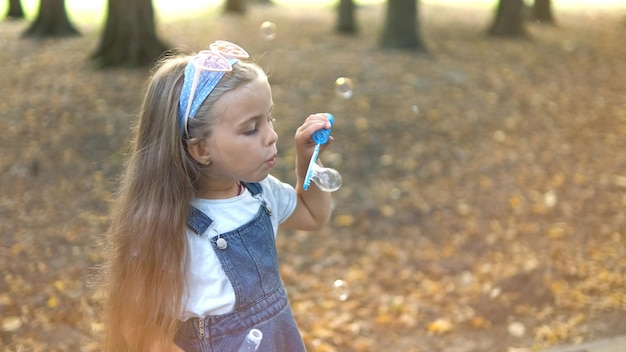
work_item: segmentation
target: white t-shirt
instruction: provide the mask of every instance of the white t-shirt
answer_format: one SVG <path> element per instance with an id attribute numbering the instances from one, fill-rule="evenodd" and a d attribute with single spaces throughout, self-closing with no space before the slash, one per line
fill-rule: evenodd
<path id="1" fill-rule="evenodd" d="M 286 220 L 293 212 L 296 206 L 297 198 L 294 188 L 290 184 L 283 183 L 274 177 L 270 175 L 260 183 L 263 191 L 255 197 L 246 189 L 238 196 L 228 199 L 211 200 L 207 199 L 195 199 L 192 205 L 210 217 L 213 221 L 206 231 L 200 236 L 188 228 L 186 232 L 189 252 L 187 276 L 188 288 L 187 300 L 184 304 L 181 318 L 182 322 L 193 317 L 204 317 L 208 315 L 217 315 L 231 312 L 235 304 L 235 296 L 233 288 L 218 259 L 211 244 L 210 239 L 220 234 L 234 230 L 252 220 L 259 210 L 261 203 L 258 197 L 262 197 L 271 211 L 270 217 L 275 236 L 279 224 Z"/>

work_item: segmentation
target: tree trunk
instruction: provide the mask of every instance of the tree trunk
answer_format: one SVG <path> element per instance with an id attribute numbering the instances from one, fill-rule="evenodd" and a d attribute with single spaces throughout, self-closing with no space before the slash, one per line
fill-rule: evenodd
<path id="1" fill-rule="evenodd" d="M 24 14 L 22 6 L 20 0 L 10 0 L 9 3 L 8 11 L 7 12 L 6 17 L 10 19 L 24 19 Z"/>
<path id="2" fill-rule="evenodd" d="M 108 14 L 105 27 L 98 47 L 91 57 L 99 67 L 131 67 L 150 66 L 168 47 L 157 37 L 152 0 L 108 0 Z"/>
<path id="3" fill-rule="evenodd" d="M 551 0 L 535 0 L 532 10 L 532 19 L 542 24 L 555 24 L 554 18 L 552 13 Z"/>
<path id="4" fill-rule="evenodd" d="M 23 34 L 24 37 L 36 37 L 40 38 L 49 37 L 63 37 L 80 35 L 79 31 L 71 24 L 67 15 L 65 8 L 64 0 L 40 0 L 40 5 L 37 17 L 27 30 Z"/>
<path id="5" fill-rule="evenodd" d="M 339 33 L 352 34 L 356 34 L 357 30 L 355 19 L 355 6 L 353 0 L 340 0 L 338 8 L 338 17 L 337 30 Z"/>
<path id="6" fill-rule="evenodd" d="M 226 13 L 243 14 L 246 12 L 247 8 L 247 1 L 245 0 L 226 0 L 224 11 Z"/>
<path id="7" fill-rule="evenodd" d="M 388 0 L 388 4 L 387 9 L 385 25 L 382 37 L 381 44 L 382 48 L 409 49 L 420 51 L 427 51 L 420 35 L 418 15 L 418 0 Z"/>
<path id="8" fill-rule="evenodd" d="M 523 9 L 524 5 L 523 0 L 500 0 L 498 6 L 496 16 L 494 22 L 488 31 L 488 34 L 493 36 L 508 37 L 522 37 L 526 36 L 526 31 L 523 22 Z"/>

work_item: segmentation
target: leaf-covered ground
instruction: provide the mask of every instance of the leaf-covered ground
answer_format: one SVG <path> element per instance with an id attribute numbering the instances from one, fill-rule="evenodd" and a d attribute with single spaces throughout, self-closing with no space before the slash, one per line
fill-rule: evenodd
<path id="1" fill-rule="evenodd" d="M 557 27 L 529 24 L 530 40 L 497 40 L 484 37 L 491 18 L 491 9 L 422 4 L 422 32 L 431 54 L 377 50 L 384 12 L 381 6 L 361 7 L 357 14 L 361 33 L 357 37 L 335 35 L 333 9 L 253 8 L 245 18 L 221 17 L 213 10 L 188 19 L 160 23 L 161 37 L 181 48 L 198 51 L 217 38 L 231 40 L 244 46 L 272 76 L 281 162 L 274 174 L 293 182 L 293 132 L 309 112 L 328 111 L 336 115 L 335 142 L 323 160 L 343 174 L 344 185 L 336 194 L 333 222 L 317 233 L 284 232 L 279 235 L 281 269 L 306 343 L 310 351 L 532 351 L 557 344 L 575 343 L 626 332 L 626 80 L 625 11 L 556 9 Z M 0 24 L 0 249 L 0 343 L 2 351 L 100 351 L 96 339 L 102 328 L 93 273 L 102 259 L 97 241 L 107 227 L 108 204 L 126 153 L 129 131 L 143 93 L 147 70 L 92 70 L 86 58 L 97 44 L 99 28 L 83 27 L 81 38 L 35 41 L 17 39 L 28 23 L 4 22 Z M 353 96 L 348 99 L 336 95 L 334 83 L 339 76 L 353 80 Z M 264 21 L 276 24 L 275 40 L 262 36 L 258 26 Z"/>

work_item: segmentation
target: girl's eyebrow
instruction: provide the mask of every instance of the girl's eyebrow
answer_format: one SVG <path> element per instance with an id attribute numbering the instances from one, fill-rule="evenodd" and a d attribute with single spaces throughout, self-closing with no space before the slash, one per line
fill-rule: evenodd
<path id="1" fill-rule="evenodd" d="M 262 118 L 262 115 L 255 115 L 243 120 L 240 124 L 239 122 L 239 126 L 244 127 L 253 122 Z"/>
<path id="2" fill-rule="evenodd" d="M 239 123 L 239 126 L 245 126 L 250 123 L 263 118 L 263 115 L 259 114 L 260 115 L 255 115 L 248 118 Z M 274 105 L 272 104 L 269 109 L 268 113 L 270 116 Z"/>

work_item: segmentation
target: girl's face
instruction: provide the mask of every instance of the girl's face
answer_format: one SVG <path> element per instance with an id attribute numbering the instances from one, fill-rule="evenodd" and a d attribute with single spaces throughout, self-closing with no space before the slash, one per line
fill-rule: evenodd
<path id="1" fill-rule="evenodd" d="M 214 109 L 219 112 L 219 117 L 214 126 L 211 135 L 208 140 L 208 151 L 211 159 L 211 165 L 208 171 L 209 182 L 214 184 L 218 182 L 228 183 L 234 181 L 259 182 L 267 176 L 276 162 L 277 151 L 276 144 L 278 136 L 273 127 L 271 115 L 273 103 L 270 85 L 266 76 L 261 74 L 257 79 L 223 95 L 214 105 Z"/>

